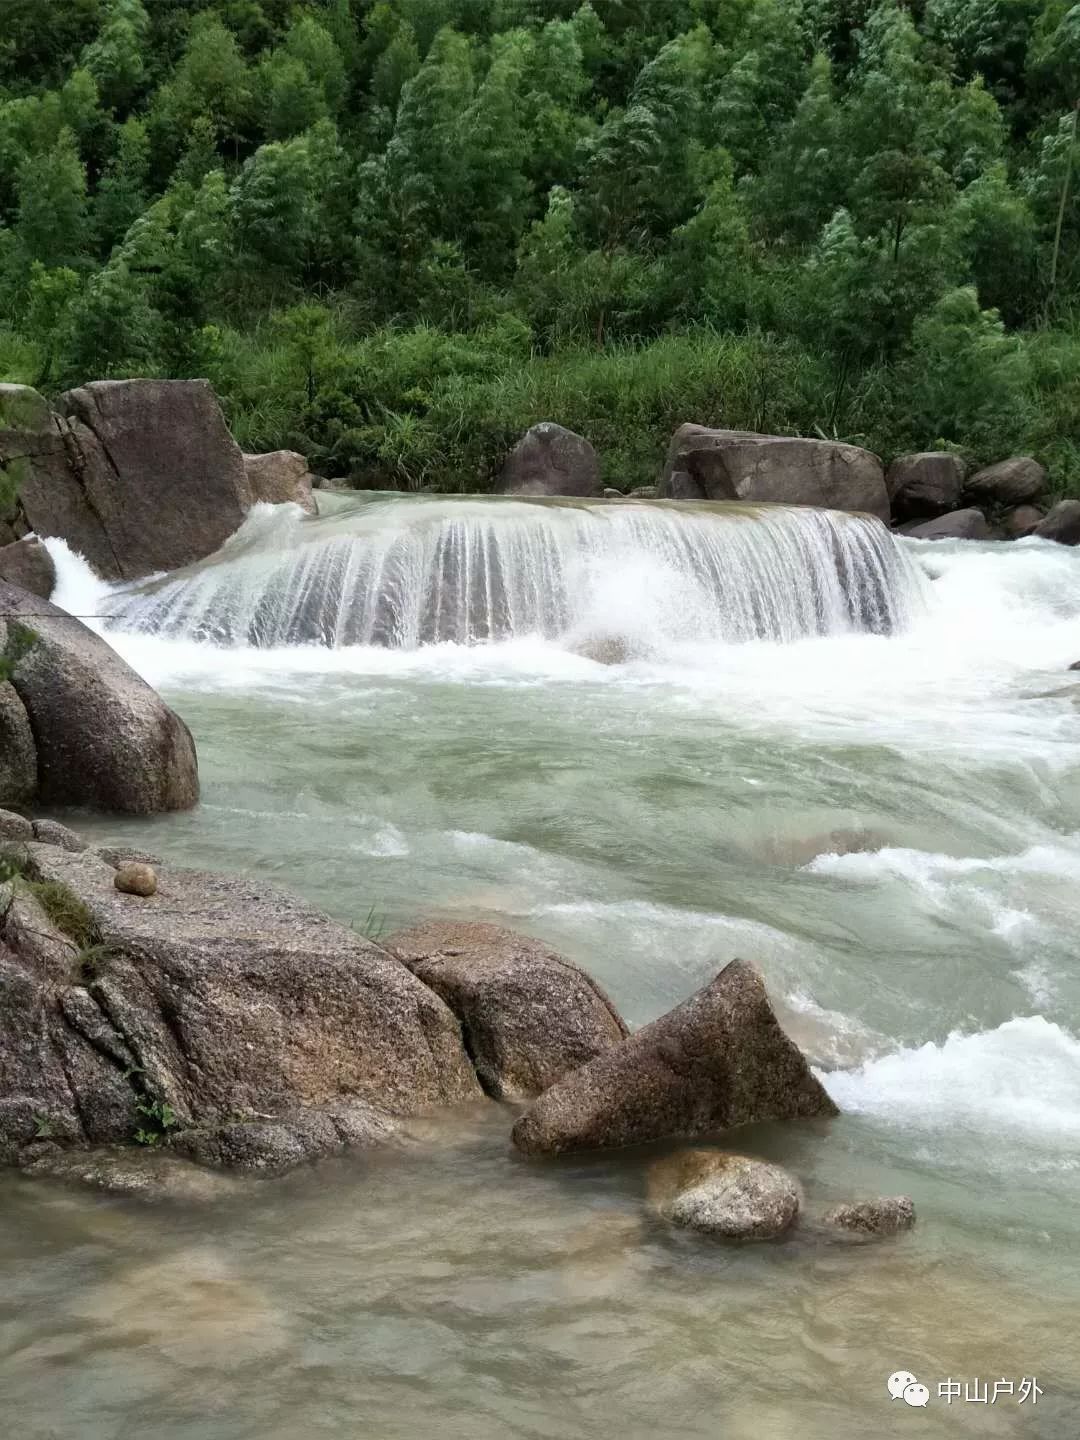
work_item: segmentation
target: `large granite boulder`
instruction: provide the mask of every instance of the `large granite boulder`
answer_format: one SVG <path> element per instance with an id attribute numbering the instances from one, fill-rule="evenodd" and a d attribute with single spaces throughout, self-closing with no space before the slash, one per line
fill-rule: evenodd
<path id="1" fill-rule="evenodd" d="M 958 539 L 986 541 L 993 539 L 993 533 L 983 513 L 975 507 L 954 511 L 929 521 L 905 524 L 899 527 L 901 533 L 915 538 L 929 540 Z"/>
<path id="2" fill-rule="evenodd" d="M 894 516 L 903 520 L 936 516 L 954 509 L 959 503 L 964 475 L 964 466 L 960 456 L 947 452 L 921 452 L 900 456 L 892 462 L 886 474 L 886 485 Z"/>
<path id="3" fill-rule="evenodd" d="M 69 479 L 70 460 L 64 428 L 41 395 L 29 386 L 0 383 L 0 543 L 8 545 L 25 533 L 27 527 L 19 502 L 20 492 L 30 483 L 42 489 L 63 488 Z"/>
<path id="4" fill-rule="evenodd" d="M 37 537 L 28 536 L 0 548 L 0 580 L 16 585 L 25 590 L 46 600 L 51 597 L 56 583 L 56 570 L 52 558 L 44 544 Z"/>
<path id="5" fill-rule="evenodd" d="M 32 1164 L 38 1140 L 81 1145 L 160 1137 L 192 1158 L 249 1169 L 277 1169 L 352 1144 L 378 1144 L 394 1132 L 393 1117 L 478 1098 L 482 1094 L 454 1017 L 444 1003 L 394 957 L 300 901 L 268 886 L 229 876 L 163 868 L 153 898 L 123 894 L 114 887 L 112 867 L 91 850 L 81 853 L 35 843 L 17 849 L 26 880 L 9 889 L 0 916 L 0 1158 Z"/>
<path id="6" fill-rule="evenodd" d="M 492 924 L 437 920 L 397 933 L 382 943 L 448 1004 L 461 1023 L 467 1047 L 483 1088 L 496 1099 L 519 1100 L 535 1097 L 565 1075 L 626 1038 L 627 1027 L 606 995 L 584 971 L 540 942 Z"/>
<path id="7" fill-rule="evenodd" d="M 10 682 L 0 682 L 0 805 L 19 805 L 32 801 L 37 792 L 37 755 L 29 718 L 16 690 Z M 0 634 L 3 634 L 3 621 L 0 619 Z"/>
<path id="8" fill-rule="evenodd" d="M 750 1122 L 836 1114 L 836 1108 L 799 1051 L 778 1024 L 759 972 L 746 962 L 734 961 L 687 1001 L 564 1078 L 542 1094 L 514 1126 L 513 1140 L 521 1150 L 533 1154 L 629 1146 L 661 1139 L 703 1137 Z"/>
<path id="9" fill-rule="evenodd" d="M 552 422 L 541 422 L 531 427 L 512 450 L 503 467 L 501 488 L 505 493 L 522 495 L 595 497 L 601 494 L 599 457 L 590 442 L 580 435 Z"/>
<path id="10" fill-rule="evenodd" d="M 800 1210 L 801 1190 L 794 1178 L 778 1165 L 742 1155 L 710 1150 L 690 1150 L 668 1157 L 652 1166 L 649 1178 L 650 1197 L 660 1217 L 681 1227 L 731 1240 L 762 1240 L 779 1238 L 792 1226 Z"/>
<path id="11" fill-rule="evenodd" d="M 248 505 L 258 503 L 277 504 L 290 503 L 297 504 L 309 514 L 316 514 L 316 503 L 313 496 L 313 477 L 304 456 L 288 449 L 258 454 L 242 454 L 246 485 L 246 500 Z"/>
<path id="12" fill-rule="evenodd" d="M 660 497 L 672 498 L 782 503 L 863 512 L 888 521 L 890 506 L 883 468 L 878 457 L 859 447 L 826 440 L 766 435 L 683 424 L 673 435 L 659 489 Z"/>
<path id="13" fill-rule="evenodd" d="M 1044 512 L 1033 505 L 1025 504 L 1011 510 L 1002 518 L 1002 530 L 1007 538 L 1018 539 L 1032 534 L 1044 518 Z"/>
<path id="14" fill-rule="evenodd" d="M 1080 500 L 1066 499 L 1055 504 L 1041 521 L 1036 525 L 1031 533 L 1038 537 L 1068 545 L 1080 545 Z"/>
<path id="15" fill-rule="evenodd" d="M 101 638 L 62 609 L 0 581 L 0 610 L 7 652 L 18 657 L 12 668 L 12 684 L 28 717 L 36 751 L 38 796 L 43 803 L 145 814 L 191 807 L 198 799 L 198 772 L 194 743 L 186 726 Z"/>
<path id="16" fill-rule="evenodd" d="M 1033 458 L 1021 456 L 1006 459 L 976 471 L 966 481 L 963 488 L 965 498 L 977 504 L 1013 507 L 1036 499 L 1046 487 L 1046 468 Z"/>

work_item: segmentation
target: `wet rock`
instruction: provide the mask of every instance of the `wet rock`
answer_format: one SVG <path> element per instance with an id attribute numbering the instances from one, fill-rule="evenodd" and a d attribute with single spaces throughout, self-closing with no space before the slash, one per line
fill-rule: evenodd
<path id="1" fill-rule="evenodd" d="M 883 468 L 878 457 L 858 447 L 824 440 L 767 435 L 684 424 L 673 435 L 659 489 L 660 497 L 783 503 L 864 512 L 888 521 L 890 506 Z"/>
<path id="2" fill-rule="evenodd" d="M 964 464 L 960 457 L 948 452 L 921 452 L 901 456 L 893 461 L 886 474 L 886 484 L 894 515 L 903 520 L 936 516 L 954 509 L 959 503 L 964 474 Z"/>
<path id="3" fill-rule="evenodd" d="M 213 1202 L 229 1198 L 240 1192 L 238 1182 L 228 1176 L 203 1168 L 168 1151 L 152 1147 L 116 1146 L 87 1149 L 63 1149 L 54 1145 L 41 1145 L 36 1159 L 32 1154 L 23 1168 L 31 1176 L 86 1186 L 107 1193 L 146 1201 L 194 1204 Z"/>
<path id="4" fill-rule="evenodd" d="M 45 805 L 71 805 L 144 814 L 191 807 L 198 800 L 198 775 L 195 748 L 187 727 L 105 641 L 63 610 L 0 581 L 0 609 L 6 618 L 9 647 L 16 625 L 24 648 L 11 680 L 28 716 L 36 745 L 38 796 Z"/>
<path id="5" fill-rule="evenodd" d="M 215 1128 L 186 1130 L 176 1136 L 170 1148 L 203 1165 L 259 1173 L 279 1173 L 305 1163 L 349 1150 L 372 1148 L 386 1143 L 395 1137 L 399 1125 L 391 1114 L 363 1101 L 345 1101 L 318 1108 L 300 1109 L 272 1119 L 236 1120 Z"/>
<path id="6" fill-rule="evenodd" d="M 58 822 L 43 819 L 33 821 L 33 838 L 39 843 L 58 846 L 74 853 L 82 852 L 88 849 L 88 843 L 74 831 Z"/>
<path id="7" fill-rule="evenodd" d="M 964 486 L 964 496 L 978 504 L 1005 506 L 1017 506 L 1037 498 L 1046 487 L 1046 468 L 1031 457 L 1020 456 L 1009 458 L 978 470 L 968 478 Z"/>
<path id="8" fill-rule="evenodd" d="M 29 536 L 0 548 L 0 578 L 46 600 L 52 595 L 56 582 L 56 570 L 52 558 L 44 544 L 35 537 Z"/>
<path id="9" fill-rule="evenodd" d="M 746 962 L 734 961 L 690 999 L 547 1089 L 514 1127 L 513 1140 L 522 1151 L 534 1154 L 626 1146 L 671 1137 L 695 1138 L 751 1122 L 837 1114 L 837 1109 L 775 1017 L 759 972 Z"/>
<path id="10" fill-rule="evenodd" d="M 659 490 L 657 485 L 647 485 L 634 487 L 630 492 L 631 498 L 642 499 L 658 498 Z"/>
<path id="11" fill-rule="evenodd" d="M 14 687 L 7 681 L 0 683 L 0 802 L 7 804 L 21 804 L 31 801 L 36 794 L 38 781 L 37 754 L 29 717 Z M 0 620 L 0 634 L 4 623 Z"/>
<path id="12" fill-rule="evenodd" d="M 1070 664 L 1067 668 L 1071 671 L 1080 671 L 1080 661 L 1077 661 Z"/>
<path id="13" fill-rule="evenodd" d="M 1068 545 L 1077 545 L 1080 541 L 1080 500 L 1068 499 L 1056 503 L 1034 529 L 1032 533 L 1037 537 Z"/>
<path id="14" fill-rule="evenodd" d="M 1002 528 L 1007 538 L 1022 538 L 1033 533 L 1036 528 L 1044 518 L 1043 511 L 1032 505 L 1021 505 L 1004 516 L 1002 523 Z"/>
<path id="15" fill-rule="evenodd" d="M 742 1155 L 708 1150 L 685 1151 L 658 1163 L 650 1173 L 650 1195 L 661 1217 L 676 1225 L 731 1240 L 765 1240 L 780 1237 L 792 1226 L 800 1210 L 801 1194 L 798 1182 L 780 1166 Z"/>
<path id="16" fill-rule="evenodd" d="M 17 1159 L 45 1122 L 52 1140 L 80 1144 L 126 1140 L 140 1124 L 136 1104 L 169 1108 L 171 1131 L 204 1130 L 209 1136 L 182 1142 L 202 1159 L 263 1155 L 263 1168 L 276 1168 L 374 1134 L 371 1110 L 406 1115 L 482 1097 L 455 1018 L 445 1004 L 397 959 L 293 897 L 246 879 L 165 868 L 152 904 L 116 890 L 113 869 L 91 850 L 79 854 L 35 843 L 25 847 L 28 875 L 64 898 L 63 912 L 80 916 L 80 938 L 57 931 L 28 892 L 12 896 L 0 927 L 0 1011 L 8 1023 L 0 1029 L 0 1158 Z M 257 1133 L 231 1128 L 254 1120 L 273 1124 Z"/>
<path id="17" fill-rule="evenodd" d="M 959 539 L 985 541 L 994 538 L 989 525 L 980 509 L 969 508 L 954 511 L 926 522 L 903 525 L 899 527 L 901 533 L 916 538 L 928 540 Z"/>
<path id="18" fill-rule="evenodd" d="M 23 816 L 7 810 L 0 810 L 0 841 L 25 843 L 31 841 L 35 838 L 32 822 Z"/>
<path id="19" fill-rule="evenodd" d="M 313 495 L 314 480 L 304 456 L 287 449 L 260 454 L 243 454 L 243 461 L 247 490 L 247 503 L 296 504 L 312 515 L 318 512 Z"/>
<path id="20" fill-rule="evenodd" d="M 508 456 L 502 471 L 502 489 L 505 493 L 524 495 L 557 495 L 591 497 L 601 494 L 599 457 L 590 442 L 580 435 L 552 422 L 542 422 L 529 429 Z"/>
<path id="21" fill-rule="evenodd" d="M 527 1099 L 539 1094 L 565 1075 L 626 1038 L 627 1028 L 604 992 L 584 971 L 540 942 L 490 923 L 430 922 L 398 933 L 383 943 L 448 1004 L 462 1025 L 465 1042 L 485 1092 L 499 1099 Z"/>
<path id="22" fill-rule="evenodd" d="M 609 498 L 617 498 L 621 499 L 625 497 L 623 492 L 617 489 L 609 487 L 605 487 L 602 492 L 604 497 Z"/>
<path id="23" fill-rule="evenodd" d="M 822 855 L 843 855 L 874 852 L 887 846 L 891 841 L 884 832 L 866 828 L 839 828 L 813 836 L 773 836 L 760 845 L 759 854 L 770 863 L 803 866 Z"/>
<path id="24" fill-rule="evenodd" d="M 117 846 L 96 846 L 94 852 L 115 869 L 128 862 L 132 862 L 152 866 L 158 866 L 164 863 L 161 856 L 141 849 L 137 847 Z"/>
<path id="25" fill-rule="evenodd" d="M 893 1235 L 910 1229 L 914 1226 L 916 1217 L 914 1204 L 909 1196 L 892 1196 L 836 1206 L 825 1215 L 824 1222 L 827 1226 L 860 1235 L 877 1237 Z"/>
<path id="26" fill-rule="evenodd" d="M 114 887 L 122 893 L 148 898 L 154 895 L 157 889 L 157 874 L 152 866 L 141 862 L 127 861 L 117 867 L 114 876 Z"/>
<path id="27" fill-rule="evenodd" d="M 575 654 L 600 664 L 609 665 L 618 665 L 627 663 L 635 657 L 635 650 L 628 637 L 622 635 L 611 634 L 588 636 L 573 642 L 570 647 Z"/>

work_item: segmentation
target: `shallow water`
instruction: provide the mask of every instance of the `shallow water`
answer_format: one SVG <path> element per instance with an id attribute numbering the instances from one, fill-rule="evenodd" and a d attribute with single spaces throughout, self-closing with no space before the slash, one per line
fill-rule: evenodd
<path id="1" fill-rule="evenodd" d="M 867 1432 L 1071 1437 L 1080 1432 L 1075 1340 L 1080 1309 L 1080 976 L 1075 947 L 1080 892 L 1080 675 L 1080 554 L 1034 541 L 999 547 L 906 543 L 903 550 L 925 576 L 924 611 L 895 636 L 841 633 L 783 644 L 640 634 L 640 613 L 609 576 L 610 618 L 638 658 L 606 667 L 537 636 L 472 647 L 246 650 L 122 633 L 111 638 L 186 718 L 200 745 L 204 801 L 192 814 L 124 822 L 75 817 L 84 832 L 141 842 L 176 861 L 249 870 L 288 885 L 375 935 L 431 912 L 498 919 L 548 939 L 600 976 L 633 1024 L 671 1007 L 737 954 L 760 964 L 789 1031 L 806 1047 L 845 1114 L 830 1124 L 757 1128 L 737 1142 L 792 1166 L 806 1186 L 808 1215 L 851 1195 L 910 1192 L 921 1216 L 913 1234 L 880 1246 L 835 1245 L 812 1230 L 784 1244 L 731 1250 L 665 1232 L 643 1208 L 647 1155 L 536 1166 L 509 1152 L 510 1114 L 495 1106 L 426 1124 L 400 1153 L 336 1162 L 198 1213 L 147 1209 L 1 1178 L 0 1403 L 28 1435 L 211 1437 L 327 1435 L 866 1437 Z M 944 1403 L 937 1381 L 1039 1377 L 1039 1402 Z M 886 1394 L 885 1377 L 904 1367 L 932 1388 L 920 1416 Z M 92 586 L 68 563 L 61 603 L 92 605 Z"/>

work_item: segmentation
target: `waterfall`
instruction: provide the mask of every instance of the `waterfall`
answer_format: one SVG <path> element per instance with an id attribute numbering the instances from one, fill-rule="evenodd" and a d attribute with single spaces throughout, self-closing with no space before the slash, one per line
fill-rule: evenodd
<path id="1" fill-rule="evenodd" d="M 869 517 L 802 508 L 675 502 L 564 501 L 466 497 L 404 497 L 343 504 L 316 518 L 303 517 L 295 507 L 256 507 L 241 530 L 215 555 L 197 565 L 114 591 L 107 602 L 111 628 L 233 646 L 272 647 L 314 643 L 333 648 L 366 644 L 405 649 L 443 642 L 467 644 L 532 635 L 573 643 L 615 636 L 626 649 L 667 641 L 780 641 L 847 632 L 892 633 L 922 607 L 921 581 L 914 565 L 880 522 Z"/>

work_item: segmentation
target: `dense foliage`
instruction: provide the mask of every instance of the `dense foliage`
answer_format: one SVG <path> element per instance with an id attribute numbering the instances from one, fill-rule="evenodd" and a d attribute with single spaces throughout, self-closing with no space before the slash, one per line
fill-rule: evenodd
<path id="1" fill-rule="evenodd" d="M 511 441 L 532 421 L 552 417 L 591 436 L 614 484 L 652 481 L 669 431 L 682 420 L 845 437 L 891 455 L 906 448 L 955 447 L 977 461 L 1029 449 L 1049 464 L 1056 489 L 1080 492 L 1080 5 L 1064 0 L 545 0 L 5 0 L 0 28 L 0 377 L 53 389 L 104 375 L 209 376 L 247 448 L 300 447 L 321 469 L 364 482 L 482 489 Z"/>

